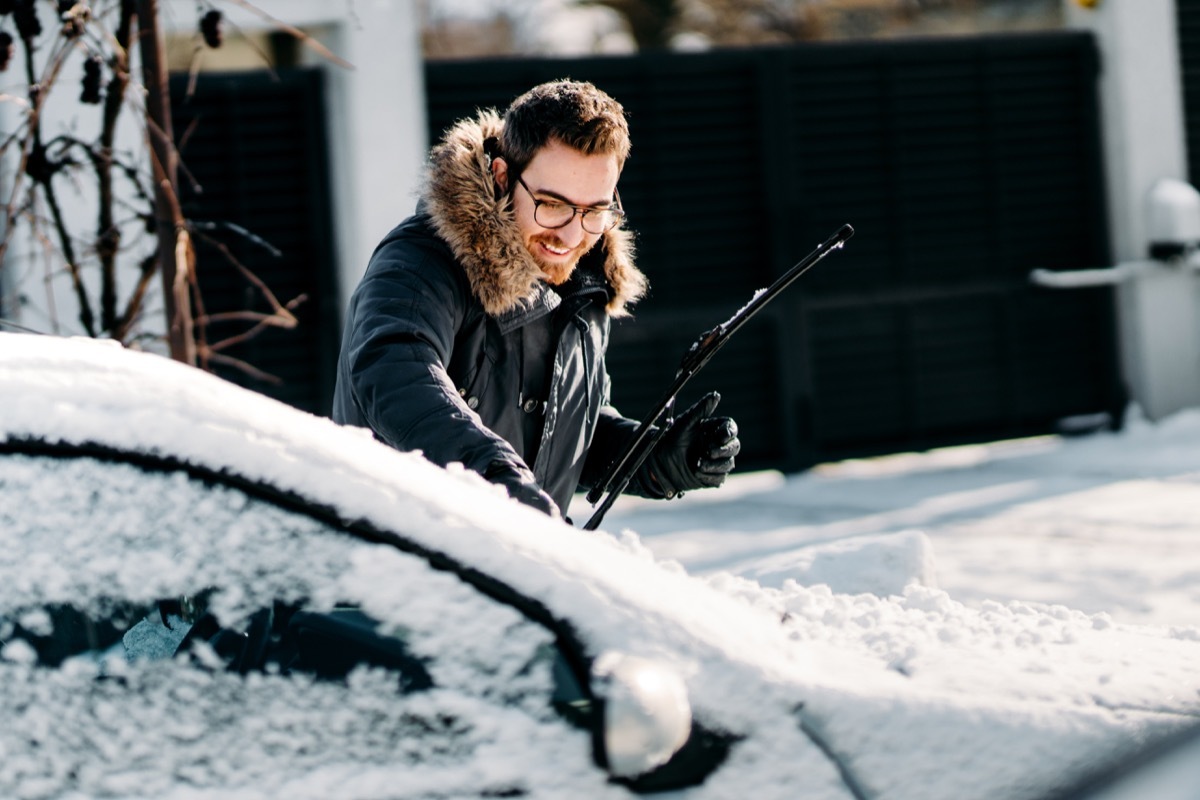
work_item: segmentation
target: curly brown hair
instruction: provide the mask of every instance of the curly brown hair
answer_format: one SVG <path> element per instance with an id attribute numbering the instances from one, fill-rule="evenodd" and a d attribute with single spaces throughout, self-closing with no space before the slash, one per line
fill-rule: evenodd
<path id="1" fill-rule="evenodd" d="M 500 151 L 511 169 L 519 175 L 541 147 L 551 140 L 556 140 L 584 154 L 612 154 L 616 156 L 619 169 L 623 167 L 631 148 L 628 126 L 624 109 L 617 101 L 591 83 L 563 79 L 538 85 L 516 98 L 505 112 L 503 133 L 500 138 Z"/>

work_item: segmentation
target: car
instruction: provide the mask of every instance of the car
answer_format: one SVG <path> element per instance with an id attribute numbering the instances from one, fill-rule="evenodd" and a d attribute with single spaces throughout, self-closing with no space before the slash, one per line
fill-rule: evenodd
<path id="1" fill-rule="evenodd" d="M 1180 734 L 1157 741 L 1122 761 L 1109 765 L 1080 781 L 1078 785 L 1054 797 L 1053 800 L 1169 800 L 1197 800 L 1200 796 L 1200 724 L 1185 730 Z"/>
<path id="2" fill-rule="evenodd" d="M 986 650 L 972 661 L 879 657 L 866 645 L 870 631 L 821 631 L 819 609 L 801 625 L 745 581 L 726 587 L 654 558 L 630 532 L 585 531 L 527 508 L 468 470 L 434 466 L 418 453 L 396 452 L 368 433 L 296 410 L 186 365 L 103 341 L 0 332 L 0 742 L 0 795 L 16 797 L 267 798 L 622 797 L 661 792 L 681 798 L 1036 798 L 1068 787 L 1098 764 L 1119 758 L 1200 716 L 1191 667 L 1162 670 L 1156 680 L 1131 684 L 1104 675 L 1069 699 L 1009 690 L 1010 674 L 988 671 Z M 1152 657 L 1166 645 L 1113 632 L 1097 647 L 1147 646 Z"/>

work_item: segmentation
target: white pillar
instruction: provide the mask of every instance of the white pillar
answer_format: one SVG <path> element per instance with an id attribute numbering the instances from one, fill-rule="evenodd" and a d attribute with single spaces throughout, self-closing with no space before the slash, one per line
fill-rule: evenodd
<path id="1" fill-rule="evenodd" d="M 1175 0 L 1099 0 L 1091 8 L 1077 0 L 1064 0 L 1067 26 L 1095 33 L 1101 57 L 1100 99 L 1111 238 L 1114 258 L 1120 265 L 1147 261 L 1149 241 L 1147 199 L 1154 182 L 1164 178 L 1187 180 L 1187 160 Z M 1200 405 L 1200 291 L 1195 273 L 1180 263 L 1152 262 L 1139 265 L 1135 277 L 1117 288 L 1122 367 L 1133 398 L 1152 420 L 1186 407 Z"/>

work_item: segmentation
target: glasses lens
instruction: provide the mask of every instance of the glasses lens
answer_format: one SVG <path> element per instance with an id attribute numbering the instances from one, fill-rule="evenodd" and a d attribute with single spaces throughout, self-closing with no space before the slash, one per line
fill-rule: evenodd
<path id="1" fill-rule="evenodd" d="M 535 206 L 534 218 L 536 222 L 544 228 L 556 228 L 564 226 L 573 218 L 575 210 L 572 206 L 559 203 L 541 202 Z"/>
<path id="2" fill-rule="evenodd" d="M 605 233 L 617 224 L 621 218 L 621 213 L 614 210 L 589 210 L 582 215 L 582 227 L 587 231 L 594 234 Z"/>

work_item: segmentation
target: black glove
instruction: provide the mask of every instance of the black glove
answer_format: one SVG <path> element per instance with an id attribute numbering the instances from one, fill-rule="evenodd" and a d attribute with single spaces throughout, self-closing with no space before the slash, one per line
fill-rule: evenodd
<path id="1" fill-rule="evenodd" d="M 484 476 L 488 481 L 502 485 L 507 489 L 509 495 L 520 502 L 536 509 L 555 519 L 561 519 L 562 515 L 554 500 L 540 487 L 528 469 L 521 469 L 512 464 L 504 462 L 495 462 L 489 466 Z"/>
<path id="2" fill-rule="evenodd" d="M 656 485 L 664 497 L 671 498 L 687 490 L 720 486 L 735 464 L 735 456 L 741 451 L 736 422 L 731 417 L 711 417 L 720 400 L 719 392 L 711 392 L 676 418 L 657 444 L 647 460 L 651 486 Z"/>

